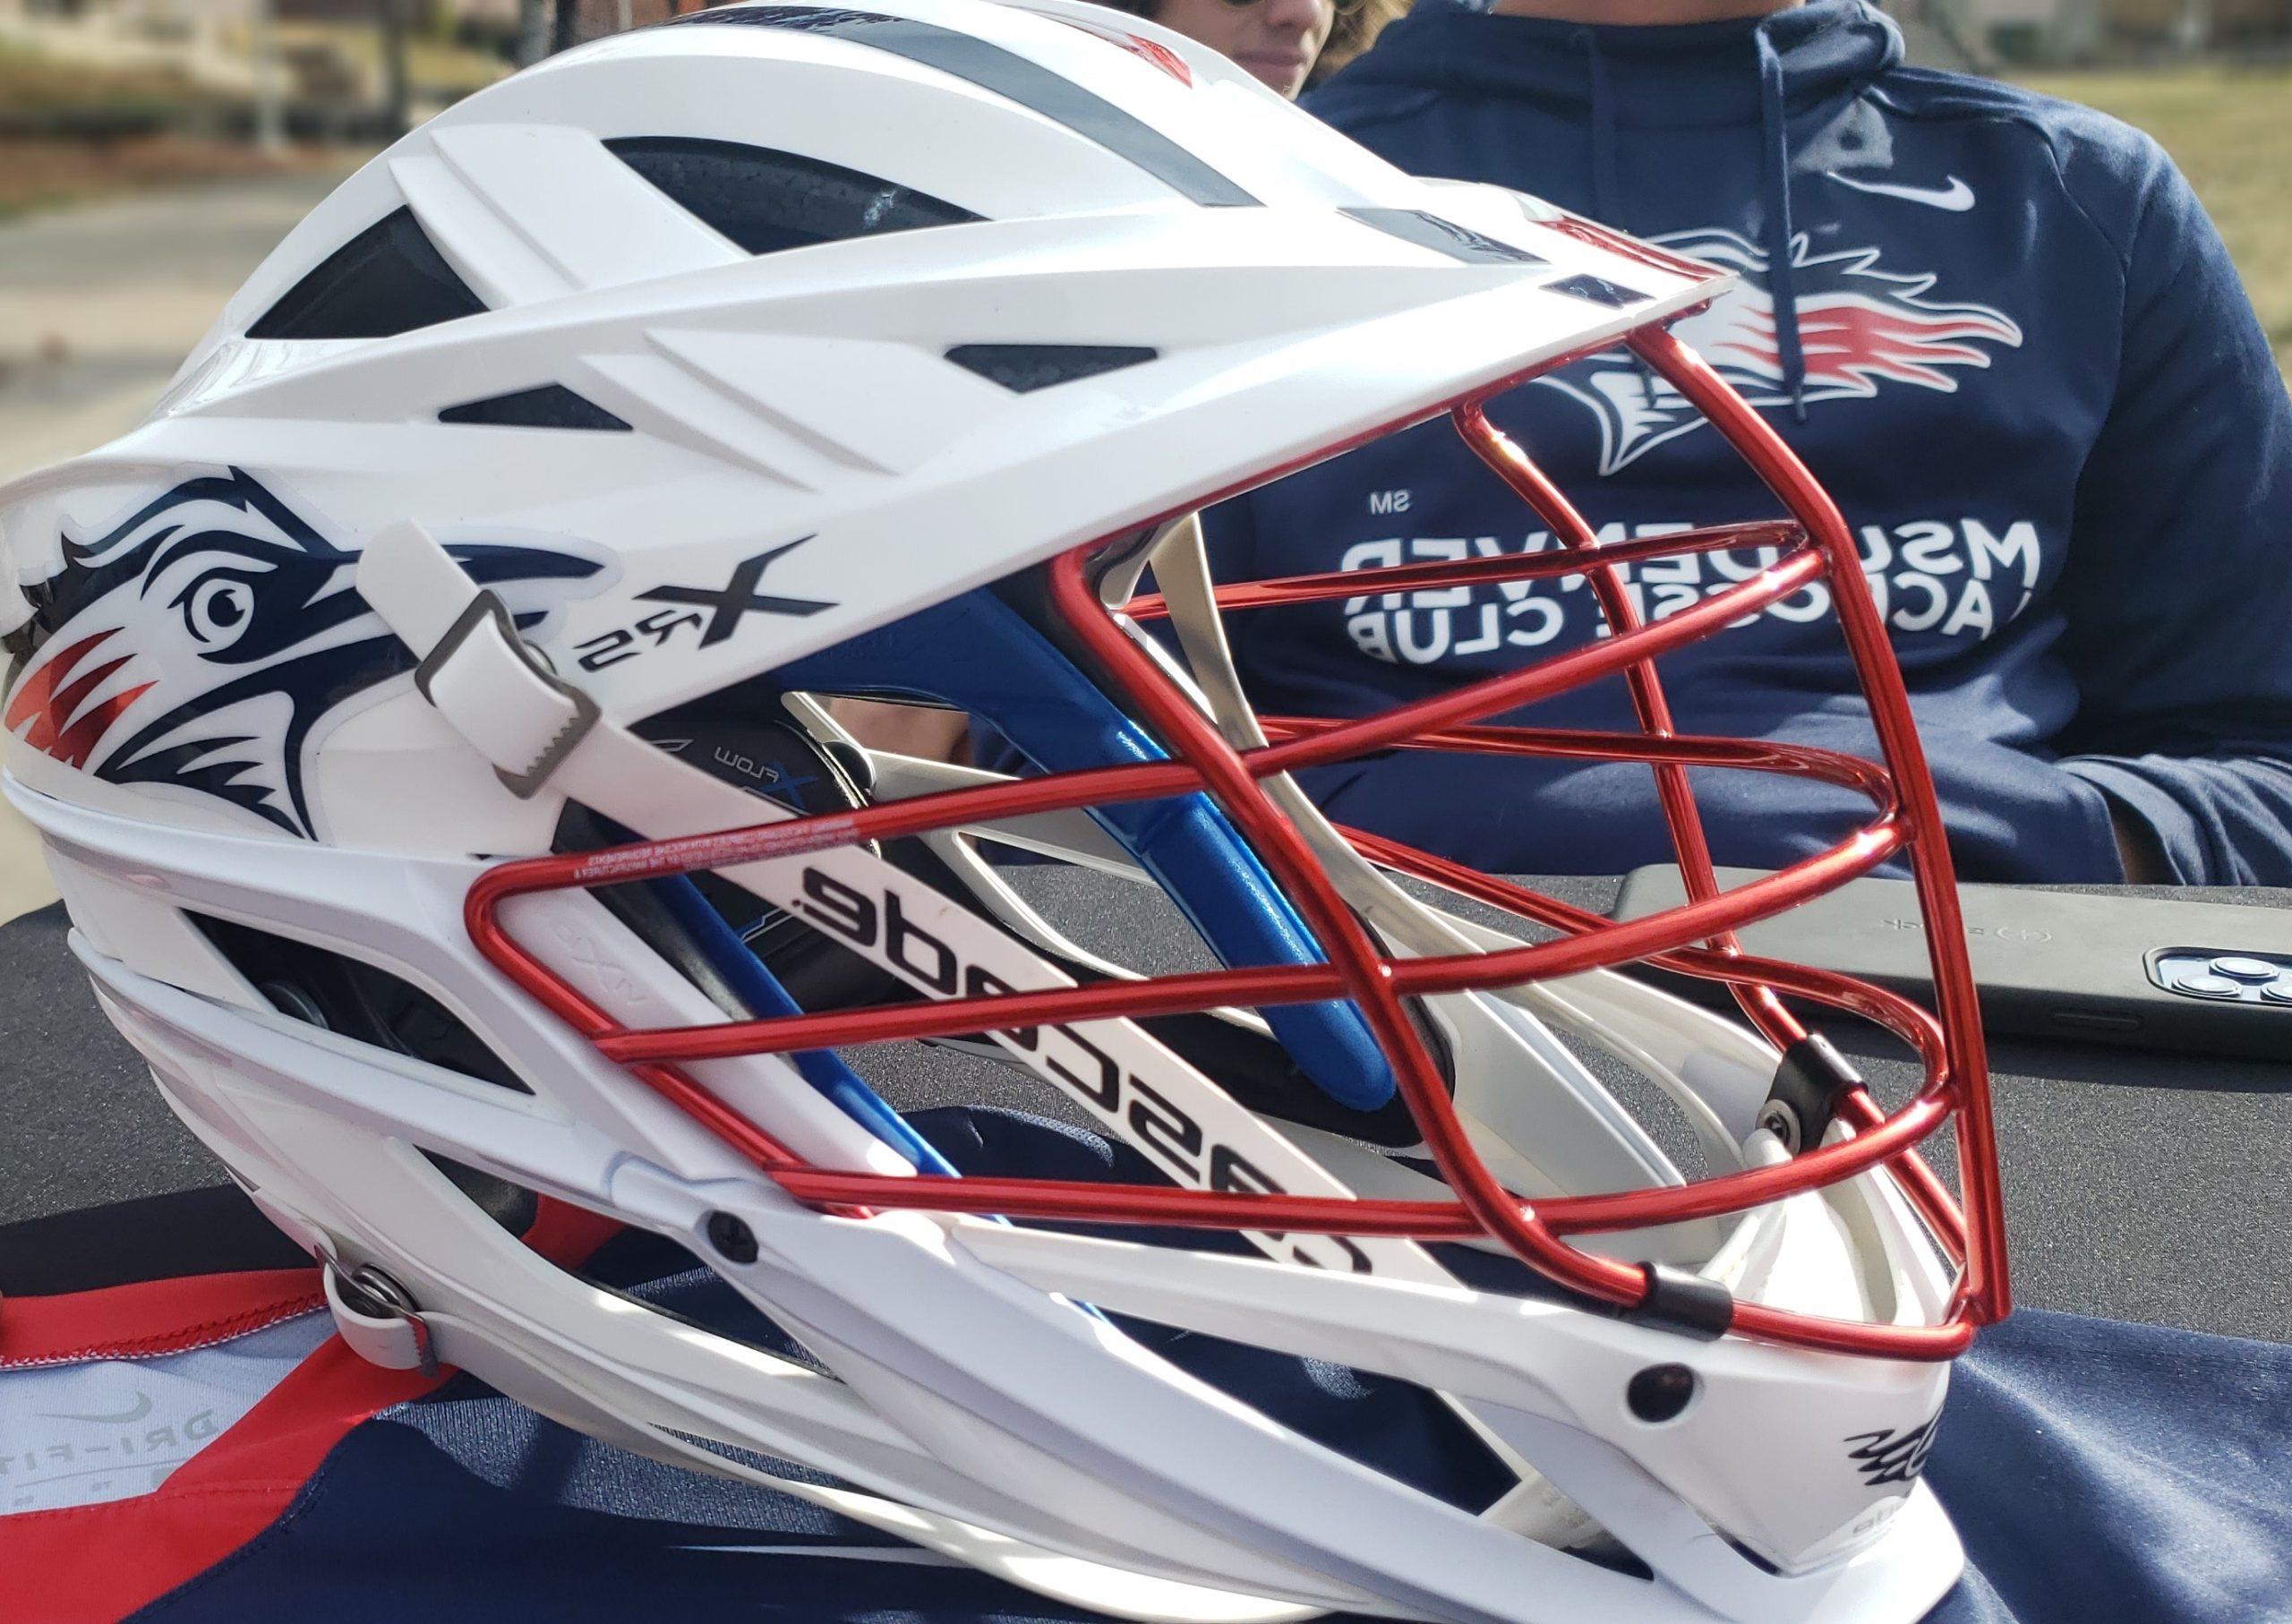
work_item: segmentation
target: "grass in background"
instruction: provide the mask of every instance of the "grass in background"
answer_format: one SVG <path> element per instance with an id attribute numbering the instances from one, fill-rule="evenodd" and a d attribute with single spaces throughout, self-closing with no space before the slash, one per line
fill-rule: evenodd
<path id="1" fill-rule="evenodd" d="M 2227 243 L 2282 369 L 2292 378 L 2292 66 L 2247 70 L 2207 66 L 2161 70 L 2068 73 L 2025 76 L 2022 81 L 2039 91 L 2093 106 L 2143 130 L 2159 141 L 2189 178 Z"/>

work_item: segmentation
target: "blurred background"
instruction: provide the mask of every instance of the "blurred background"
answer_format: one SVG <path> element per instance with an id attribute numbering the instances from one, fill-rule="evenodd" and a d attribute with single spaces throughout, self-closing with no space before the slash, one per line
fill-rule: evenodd
<path id="1" fill-rule="evenodd" d="M 460 97 L 555 50 L 696 8 L 699 0 L 0 0 L 0 482 L 93 446 L 135 423 L 229 296 L 278 238 L 341 178 L 394 136 Z M 2292 0 L 1891 0 L 1917 62 L 2001 76 L 2108 110 L 2155 135 L 2192 178 L 2240 267 L 2282 363 L 2292 361 Z M 0 806 L 0 921 L 47 900 L 47 881 L 23 825 Z"/>
<path id="2" fill-rule="evenodd" d="M 402 130 L 518 65 L 598 36 L 654 22 L 701 0 L 0 0 L 0 481 L 99 442 L 135 422 L 230 294 L 281 234 L 346 174 Z M 2292 0 L 1891 0 L 1917 62 L 2018 80 L 2115 113 L 2158 137 L 2193 179 L 2236 256 L 2280 357 L 2292 358 Z"/>

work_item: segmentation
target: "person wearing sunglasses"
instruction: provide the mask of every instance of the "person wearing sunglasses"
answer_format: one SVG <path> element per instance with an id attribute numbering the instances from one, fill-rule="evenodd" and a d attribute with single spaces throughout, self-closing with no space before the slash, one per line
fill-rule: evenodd
<path id="1" fill-rule="evenodd" d="M 2232 263 L 2187 183 L 2151 138 L 2099 113 L 1988 80 L 1907 67 L 1894 24 L 1862 0 L 1500 0 L 1486 13 L 1427 0 L 1302 105 L 1411 173 L 1505 184 L 1740 274 L 1739 286 L 1678 330 L 1775 423 L 1843 503 L 1911 687 L 1964 876 L 1986 880 L 2292 885 L 2292 402 Z M 1604 635 L 1595 594 L 1572 580 L 1336 600 L 1244 616 L 1236 652 L 1253 701 L 1267 714 L 1352 716 L 1433 693 Z M 1441 423 L 1321 466 L 1213 512 L 1208 525 L 1221 583 L 1553 546 Z M 1638 768 L 1415 752 L 1304 774 L 1332 816 L 1496 872 L 1619 873 L 1669 850 L 1660 822 L 1631 816 Z M 1680 396 L 1618 349 L 1495 398 L 1489 415 L 1570 491 L 1589 487 L 1585 517 L 1605 541 L 1778 509 Z M 1780 738 L 1869 754 L 1869 718 L 1843 695 L 1846 655 L 1826 586 L 1772 604 L 1752 627 L 1666 659 L 1681 730 Z M 1740 772 L 1698 775 L 1720 858 L 1772 868 L 1809 853 L 1845 826 L 1846 799 L 1805 781 Z M 1640 614 L 1671 615 L 1772 561 L 1748 549 L 1651 564 L 1629 584 Z M 1543 726 L 1635 727 L 1620 680 L 1511 717 Z"/>

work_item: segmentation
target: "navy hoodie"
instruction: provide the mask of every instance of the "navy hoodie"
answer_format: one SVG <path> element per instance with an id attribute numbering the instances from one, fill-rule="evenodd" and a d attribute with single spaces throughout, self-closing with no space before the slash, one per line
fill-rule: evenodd
<path id="1" fill-rule="evenodd" d="M 2121 879 L 2113 812 L 2185 884 L 2292 884 L 2292 414 L 2275 363 L 2221 244 L 2185 183 L 2153 141 L 2104 115 L 1997 82 L 1905 67 L 1893 24 L 1855 0 L 1823 0 L 1754 22 L 1596 29 L 1424 5 L 1307 102 L 1313 112 L 1408 171 L 1517 187 L 1742 273 L 1742 290 L 1678 329 L 1775 423 L 1843 507 L 1904 668 L 1964 876 L 2019 882 Z M 1572 580 L 1338 601 L 1233 617 L 1238 659 L 1254 702 L 1266 714 L 1361 714 L 1604 636 L 1589 588 Z M 1221 581 L 1540 548 L 1551 539 L 1439 421 L 1296 475 L 1212 515 L 1213 565 Z M 1339 818 L 1501 872 L 1613 872 L 1670 855 L 1646 771 L 1407 752 L 1321 769 L 1308 786 Z M 1610 536 L 1775 514 L 1774 498 L 1681 400 L 1619 353 L 1597 357 L 1501 397 L 1492 412 Z M 1661 665 L 1682 728 L 1876 751 L 1825 587 L 1817 585 Z M 1841 792 L 1732 771 L 1696 774 L 1720 859 L 1775 866 L 1837 837 L 1867 809 Z M 1641 566 L 1632 585 L 1646 615 L 1669 614 L 1759 567 L 1748 552 Z M 1514 714 L 1542 725 L 1632 727 L 1620 680 Z"/>

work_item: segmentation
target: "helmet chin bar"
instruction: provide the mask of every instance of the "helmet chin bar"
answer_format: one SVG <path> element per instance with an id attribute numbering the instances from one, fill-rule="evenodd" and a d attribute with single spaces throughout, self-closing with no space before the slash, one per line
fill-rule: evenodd
<path id="1" fill-rule="evenodd" d="M 1894 1359 L 1947 1360 L 2009 1307 L 1984 1047 L 1943 824 L 1899 672 L 1843 518 L 1798 459 L 1712 370 L 1665 330 L 1643 330 L 1628 342 L 1758 471 L 1792 519 L 1723 526 L 1604 546 L 1540 471 L 1487 421 L 1477 396 L 1451 408 L 1459 434 L 1542 517 L 1563 545 L 1554 551 L 1323 574 L 1218 588 L 1219 612 L 1371 594 L 1586 575 L 1611 625 L 1606 641 L 1361 719 L 1262 718 L 1264 745 L 1237 748 L 1100 597 L 1093 543 L 1050 564 L 1051 601 L 1104 675 L 1156 732 L 1174 758 L 935 792 L 847 812 L 498 866 L 472 886 L 466 912 L 473 941 L 497 968 L 743 1153 L 796 1200 L 833 1211 L 909 1209 L 1072 1222 L 1164 1225 L 1290 1235 L 1495 1241 L 1562 1287 L 1692 1335 L 1736 1333 L 1788 1346 Z M 1327 960 L 693 1026 L 635 1029 L 615 1021 L 507 935 L 500 910 L 511 896 L 757 863 L 832 847 L 1202 790 L 1214 797 L 1299 910 Z M 1279 1193 L 1244 1180 L 1209 1189 L 851 1172 L 812 1165 L 695 1083 L 675 1063 L 1116 1018 L 1349 999 L 1366 1020 L 1452 1200 L 1403 1200 Z M 1505 1188 L 1475 1150 L 1406 999 L 1509 987 L 1637 962 L 1727 984 L 1760 1034 L 1787 1054 L 1808 1038 L 1780 994 L 1852 1013 L 1895 1032 L 1923 1062 L 1924 1083 L 1891 1115 L 1856 1081 L 1841 1087 L 1826 1141 L 1794 1156 L 1680 1185 L 1527 1201 Z M 1360 857 L 1561 931 L 1556 941 L 1399 958 L 1385 952 L 1263 780 L 1395 747 L 1648 765 L 1653 769 L 1689 900 L 1658 914 L 1619 924 L 1390 840 L 1344 830 Z M 1931 1324 L 1882 1324 L 1821 1317 L 1742 1299 L 1669 1268 L 1590 1254 L 1565 1238 L 1733 1215 L 1885 1167 L 1959 1270 L 1945 1312 Z M 1674 734 L 1654 660 L 1826 578 L 1868 702 L 1885 765 L 1800 745 Z M 1731 932 L 1799 904 L 1900 855 L 1910 862 L 1927 925 L 1936 1013 L 1846 977 L 1743 953 Z M 1730 892 L 1719 889 L 1685 770 L 1697 765 L 1798 775 L 1858 791 L 1875 807 L 1871 821 L 1827 850 Z M 1747 545 L 1782 548 L 1775 564 L 1679 613 L 1644 624 L 1624 592 L 1619 564 Z M 1482 725 L 1478 720 L 1616 673 L 1627 680 L 1640 733 Z M 1913 1147 L 1957 1114 L 1963 1211 Z M 1168 611 L 1159 597 L 1127 604 L 1133 621 Z"/>

